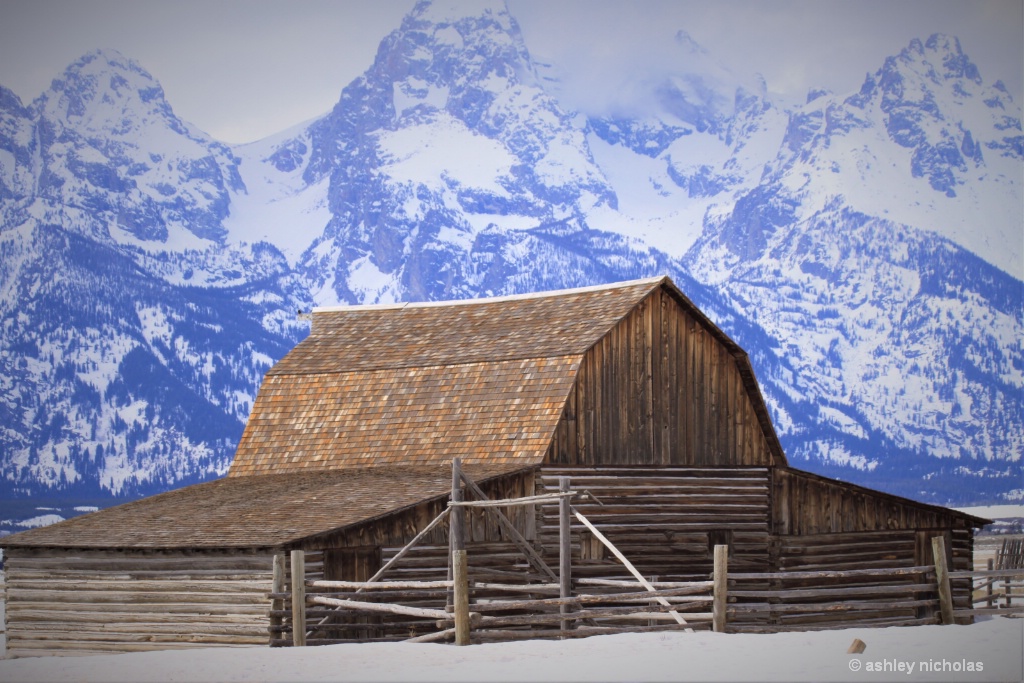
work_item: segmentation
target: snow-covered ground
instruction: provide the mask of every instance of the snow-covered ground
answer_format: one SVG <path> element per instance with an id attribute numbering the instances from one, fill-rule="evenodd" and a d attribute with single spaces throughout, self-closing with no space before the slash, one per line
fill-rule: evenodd
<path id="1" fill-rule="evenodd" d="M 1024 518 L 1024 504 L 1008 504 L 1004 505 L 998 505 L 956 508 L 959 511 L 988 519 L 1001 520 Z"/>
<path id="2" fill-rule="evenodd" d="M 1024 619 L 995 618 L 969 626 L 932 626 L 753 635 L 694 633 L 623 634 L 566 641 L 532 641 L 460 647 L 434 644 L 380 643 L 280 649 L 261 647 L 199 649 L 71 658 L 53 657 L 0 661 L 0 682 L 68 681 L 113 683 L 163 681 L 304 681 L 654 681 L 1021 681 L 1024 677 Z M 868 646 L 862 655 L 849 655 L 846 651 L 856 637 Z"/>

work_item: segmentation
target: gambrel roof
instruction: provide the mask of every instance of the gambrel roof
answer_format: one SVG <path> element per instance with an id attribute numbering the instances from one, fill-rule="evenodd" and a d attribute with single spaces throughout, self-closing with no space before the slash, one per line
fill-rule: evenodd
<path id="1" fill-rule="evenodd" d="M 469 462 L 536 464 L 542 460 L 584 352 L 658 284 L 662 279 L 550 294 L 443 303 L 315 310 L 311 334 L 267 374 L 239 446 L 230 477 L 314 469 L 450 462 L 454 456 Z"/>
<path id="2" fill-rule="evenodd" d="M 745 352 L 716 327 L 665 277 L 648 279 L 565 291 L 466 301 L 316 309 L 310 335 L 267 373 L 238 448 L 229 476 L 390 465 L 424 465 L 448 462 L 457 456 L 467 463 L 535 465 L 543 461 L 584 354 L 658 287 L 666 287 L 694 318 L 734 355 L 776 463 L 786 462 Z"/>

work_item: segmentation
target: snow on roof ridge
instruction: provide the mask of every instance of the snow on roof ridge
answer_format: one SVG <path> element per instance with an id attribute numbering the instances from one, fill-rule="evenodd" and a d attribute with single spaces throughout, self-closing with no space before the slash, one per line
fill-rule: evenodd
<path id="1" fill-rule="evenodd" d="M 613 283 L 558 290 L 544 291 L 492 297 L 456 300 L 413 302 L 402 302 L 387 304 L 344 305 L 323 307 L 316 307 L 311 310 L 312 314 L 349 311 L 396 310 L 407 308 L 423 308 L 464 305 L 484 304 L 555 297 L 597 291 L 618 289 L 645 284 L 654 285 L 666 280 L 668 276 L 662 275 L 653 277 Z"/>

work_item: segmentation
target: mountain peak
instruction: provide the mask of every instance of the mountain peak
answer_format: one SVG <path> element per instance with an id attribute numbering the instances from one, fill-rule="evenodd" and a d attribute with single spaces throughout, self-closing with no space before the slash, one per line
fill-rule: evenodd
<path id="1" fill-rule="evenodd" d="M 474 2 L 437 2 L 422 0 L 404 19 L 401 26 L 382 41 L 374 64 L 365 76 L 367 83 L 379 93 L 380 100 L 393 110 L 394 125 L 408 117 L 416 121 L 444 110 L 473 129 L 481 124 L 481 118 L 496 100 L 515 92 L 518 87 L 535 82 L 532 63 L 518 26 L 501 0 L 478 0 Z"/>
<path id="2" fill-rule="evenodd" d="M 24 106 L 20 98 L 15 92 L 0 84 L 0 110 L 12 110 L 23 114 Z"/>
<path id="3" fill-rule="evenodd" d="M 172 122 L 175 129 L 184 132 L 165 99 L 162 87 L 149 73 L 136 62 L 111 48 L 89 52 L 70 65 L 61 76 L 53 80 L 49 89 L 36 103 L 44 118 L 59 120 L 87 130 L 127 133 L 132 127 L 128 122 L 141 112 L 155 113 Z"/>
<path id="4" fill-rule="evenodd" d="M 159 88 L 161 99 L 163 94 L 159 84 L 154 77 L 137 62 L 114 49 L 107 48 L 94 50 L 87 53 L 71 64 L 65 71 L 62 77 L 65 83 L 72 82 L 81 87 L 91 90 L 103 90 L 108 82 L 116 93 L 125 85 L 131 85 L 137 88 Z M 109 81 L 99 80 L 103 75 L 113 79 Z"/>
<path id="5" fill-rule="evenodd" d="M 684 51 L 696 55 L 707 55 L 707 50 L 693 39 L 691 35 L 684 30 L 680 29 L 676 33 L 674 37 L 674 43 Z"/>
<path id="6" fill-rule="evenodd" d="M 958 37 L 935 33 L 931 35 L 923 44 L 917 37 L 901 52 L 898 58 L 889 60 L 886 65 L 899 63 L 910 65 L 918 65 L 915 70 L 925 69 L 933 81 L 938 82 L 942 80 L 965 79 L 980 85 L 982 80 L 978 67 L 965 55 Z"/>

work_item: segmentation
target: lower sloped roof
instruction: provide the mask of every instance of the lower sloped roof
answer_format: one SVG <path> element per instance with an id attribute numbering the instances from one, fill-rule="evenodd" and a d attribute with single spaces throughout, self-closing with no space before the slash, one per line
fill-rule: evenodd
<path id="1" fill-rule="evenodd" d="M 451 465 L 431 465 L 307 472 L 224 478 L 179 489 L 0 539 L 0 546 L 7 548 L 158 549 L 228 549 L 281 547 L 375 519 L 432 499 L 445 498 L 451 494 Z M 515 467 L 466 465 L 463 470 L 478 482 L 515 471 Z"/>

